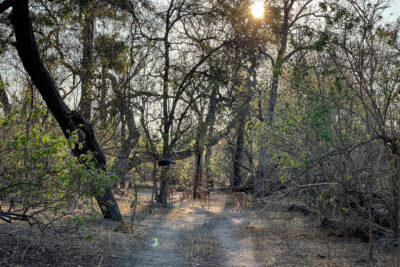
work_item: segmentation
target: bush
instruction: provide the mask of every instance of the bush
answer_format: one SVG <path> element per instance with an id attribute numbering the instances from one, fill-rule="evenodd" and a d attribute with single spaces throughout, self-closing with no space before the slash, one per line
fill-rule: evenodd
<path id="1" fill-rule="evenodd" d="M 82 155 L 78 158 L 71 155 L 71 146 L 79 145 L 77 141 L 77 134 L 73 135 L 69 140 L 65 139 L 62 134 L 54 129 L 58 129 L 54 120 L 40 123 L 44 111 L 39 110 L 31 113 L 29 119 L 24 121 L 24 117 L 18 110 L 0 118 L 0 219 L 10 223 L 17 220 L 26 221 L 32 224 L 38 224 L 42 229 L 54 226 L 54 222 L 59 219 L 65 217 L 69 218 L 69 225 L 79 226 L 84 222 L 80 216 L 72 216 L 78 202 L 88 205 L 88 197 L 104 194 L 104 188 L 115 182 L 115 177 L 108 175 L 105 170 L 96 169 L 92 160 L 93 154 Z"/>

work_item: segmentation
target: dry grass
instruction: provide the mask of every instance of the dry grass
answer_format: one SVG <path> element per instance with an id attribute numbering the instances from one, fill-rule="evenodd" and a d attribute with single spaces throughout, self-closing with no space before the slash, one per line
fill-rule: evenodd
<path id="1" fill-rule="evenodd" d="M 49 233 L 42 235 L 37 229 L 24 224 L 1 225 L 0 236 L 0 266 L 14 266 L 18 265 L 29 266 L 69 266 L 78 264 L 82 266 L 105 265 L 114 265 L 118 258 L 122 256 L 128 251 L 129 237 L 124 234 L 111 232 L 116 223 L 101 220 L 90 222 L 87 226 L 74 233 L 62 237 L 53 233 Z"/>
<path id="2" fill-rule="evenodd" d="M 135 225 L 129 233 L 125 231 L 113 231 L 118 226 L 116 222 L 101 219 L 98 208 L 88 209 L 82 205 L 81 209 L 77 210 L 77 214 L 85 215 L 89 218 L 84 226 L 78 230 L 61 235 L 56 233 L 50 232 L 42 234 L 36 226 L 32 227 L 22 222 L 17 222 L 9 224 L 0 221 L 0 266 L 113 266 L 117 266 L 120 259 L 126 257 L 132 253 L 131 248 L 135 243 L 140 243 L 143 239 L 148 237 L 148 226 Z M 117 199 L 122 214 L 127 222 L 129 222 L 131 197 L 125 196 Z M 146 198 L 147 194 L 140 194 L 141 203 L 138 207 L 139 212 L 145 213 L 147 205 Z"/>
<path id="3" fill-rule="evenodd" d="M 143 244 L 155 237 L 157 233 L 165 233 L 164 239 L 160 238 L 160 248 L 169 253 L 171 244 L 176 243 L 173 251 L 178 251 L 190 266 L 220 266 L 230 261 L 226 258 L 238 253 L 252 253 L 247 256 L 254 259 L 263 266 L 396 266 L 396 252 L 389 253 L 374 249 L 374 262 L 370 263 L 368 257 L 370 244 L 362 242 L 358 239 L 344 238 L 331 235 L 326 231 L 318 231 L 319 217 L 305 217 L 300 213 L 286 211 L 289 205 L 271 205 L 262 213 L 256 208 L 244 213 L 231 213 L 231 206 L 225 206 L 228 197 L 222 194 L 212 193 L 210 210 L 201 209 L 198 203 L 185 205 L 182 209 L 177 202 L 173 208 L 162 208 L 154 206 L 150 215 L 150 190 L 141 190 L 133 227 L 130 222 L 133 193 L 117 198 L 119 206 L 127 224 L 122 227 L 120 232 L 114 232 L 117 222 L 100 219 L 90 219 L 84 227 L 63 237 L 52 233 L 43 234 L 35 227 L 31 227 L 23 223 L 6 224 L 0 222 L 0 266 L 119 266 L 123 262 L 130 262 L 147 248 L 143 248 Z M 239 250 L 226 251 L 226 240 L 236 242 Z M 231 221 L 231 230 L 224 230 L 224 222 Z M 259 219 L 250 220 L 250 223 L 238 223 L 247 217 Z M 229 234 L 231 238 L 221 240 L 221 235 Z M 218 222 L 220 232 L 216 236 L 215 227 Z M 81 213 L 94 212 L 81 209 Z M 233 227 L 237 222 L 238 227 Z"/>
<path id="4" fill-rule="evenodd" d="M 369 263 L 369 250 L 370 244 L 361 242 L 360 239 L 352 238 L 348 238 L 347 241 L 342 237 L 333 236 L 327 231 L 322 231 L 318 230 L 319 218 L 313 217 L 305 217 L 300 214 L 295 212 L 291 213 L 287 211 L 288 206 L 282 205 L 270 206 L 263 214 L 259 214 L 259 219 L 242 228 L 243 232 L 253 236 L 254 246 L 258 260 L 265 266 L 316 266 L 320 267 L 327 266 L 396 266 L 396 253 L 387 253 L 380 252 L 378 248 L 374 249 L 374 261 Z"/>

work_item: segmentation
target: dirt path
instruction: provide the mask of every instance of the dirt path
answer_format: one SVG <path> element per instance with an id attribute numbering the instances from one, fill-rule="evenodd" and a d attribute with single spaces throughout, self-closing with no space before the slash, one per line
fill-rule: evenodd
<path id="1" fill-rule="evenodd" d="M 214 217 L 210 223 L 213 227 L 212 231 L 213 235 L 217 237 L 221 244 L 225 255 L 225 260 L 222 266 L 258 266 L 259 264 L 256 260 L 251 237 L 242 234 L 241 227 L 246 225 L 248 222 L 248 218 L 244 217 L 244 213 L 231 213 L 231 206 L 225 206 L 218 216 Z"/>
<path id="2" fill-rule="evenodd" d="M 184 203 L 182 209 L 178 203 L 174 203 L 174 208 L 163 209 L 159 209 L 158 212 L 163 213 L 153 219 L 146 238 L 138 244 L 136 243 L 133 248 L 132 256 L 126 259 L 120 264 L 123 266 L 259 266 L 254 256 L 253 246 L 251 241 L 251 237 L 241 234 L 241 227 L 245 225 L 248 221 L 244 213 L 232 213 L 229 195 L 213 193 L 212 196 L 210 209 L 202 209 L 198 202 L 188 204 Z M 143 221 L 138 225 L 145 225 L 147 221 Z"/>
<path id="3" fill-rule="evenodd" d="M 303 266 L 325 267 L 340 266 L 396 266 L 398 262 L 398 250 L 386 252 L 375 242 L 373 263 L 368 261 L 371 244 L 361 242 L 359 238 L 350 238 L 346 240 L 337 233 L 318 229 L 320 219 L 317 215 L 304 217 L 300 212 L 288 212 L 290 204 L 282 202 L 259 206 L 254 205 L 253 210 L 245 213 L 232 213 L 229 195 L 212 192 L 210 210 L 200 208 L 198 203 L 181 206 L 176 202 L 173 208 L 154 208 L 152 214 L 149 214 L 148 206 L 151 190 L 140 193 L 140 205 L 135 220 L 134 231 L 128 233 L 121 231 L 115 232 L 117 222 L 94 218 L 88 222 L 86 226 L 62 238 L 56 234 L 42 235 L 38 229 L 22 223 L 16 224 L 0 224 L 0 266 L 154 266 L 158 267 L 173 266 L 276 266 L 284 267 Z M 131 195 L 119 199 L 120 208 L 126 219 L 129 220 Z"/>

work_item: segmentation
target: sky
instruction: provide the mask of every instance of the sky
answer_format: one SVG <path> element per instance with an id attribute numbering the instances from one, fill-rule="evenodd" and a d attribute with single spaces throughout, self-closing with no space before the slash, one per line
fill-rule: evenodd
<path id="1" fill-rule="evenodd" d="M 396 20 L 396 18 L 400 17 L 400 0 L 392 0 L 391 3 L 392 4 L 390 8 L 384 13 L 385 16 L 391 20 Z M 392 13 L 393 13 L 393 15 L 389 15 Z"/>

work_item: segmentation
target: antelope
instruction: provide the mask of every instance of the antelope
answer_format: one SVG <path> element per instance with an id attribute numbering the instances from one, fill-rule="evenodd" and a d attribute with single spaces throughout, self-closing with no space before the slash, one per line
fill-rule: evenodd
<path id="1" fill-rule="evenodd" d="M 242 210 L 245 210 L 247 206 L 247 203 L 250 202 L 250 195 L 248 195 L 248 194 L 244 192 L 240 192 L 241 194 L 243 203 L 241 204 L 243 205 Z"/>
<path id="2" fill-rule="evenodd" d="M 232 207 L 232 212 L 235 210 L 239 212 L 245 210 L 247 204 L 250 200 L 250 199 L 249 195 L 244 192 L 234 192 L 230 191 L 230 192 L 232 199 L 233 206 Z"/>
<path id="3" fill-rule="evenodd" d="M 185 188 L 180 198 L 180 204 L 182 208 L 182 204 L 185 199 L 186 198 L 188 202 L 190 201 L 190 197 L 192 193 L 192 189 L 190 188 Z"/>
<path id="4" fill-rule="evenodd" d="M 239 211 L 240 211 L 243 206 L 243 194 L 242 196 L 241 192 L 232 192 L 231 190 L 232 204 L 232 213 L 234 210 Z"/>
<path id="5" fill-rule="evenodd" d="M 204 208 L 207 202 L 207 198 L 208 200 L 208 210 L 210 207 L 210 191 L 206 189 L 202 188 L 201 187 L 199 191 L 200 199 L 200 203 L 202 207 L 203 208 Z"/>
<path id="6" fill-rule="evenodd" d="M 175 187 L 172 186 L 168 187 L 168 191 L 167 196 L 168 194 L 168 201 L 172 203 L 173 201 L 174 188 Z"/>

